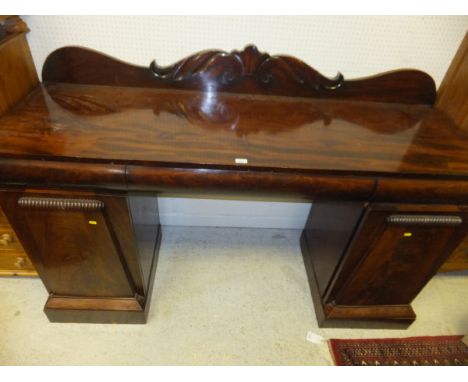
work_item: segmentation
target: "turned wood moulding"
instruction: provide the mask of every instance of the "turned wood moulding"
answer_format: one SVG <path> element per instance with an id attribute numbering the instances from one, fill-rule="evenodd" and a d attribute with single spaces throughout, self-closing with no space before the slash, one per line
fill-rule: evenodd
<path id="1" fill-rule="evenodd" d="M 43 67 L 42 76 L 44 82 L 62 82 L 79 84 L 142 87 L 240 93 L 335 99 L 348 99 L 368 101 L 413 104 L 427 104 L 431 105 L 435 102 L 436 92 L 434 81 L 428 74 L 417 70 L 398 70 L 356 80 L 346 80 L 340 73 L 333 79 L 327 78 L 302 61 L 294 57 L 281 55 L 274 56 L 260 52 L 255 45 L 248 45 L 241 51 L 234 50 L 230 53 L 218 50 L 209 50 L 197 53 L 166 67 L 158 66 L 154 60 L 147 68 L 128 64 L 92 50 L 79 47 L 65 47 L 52 52 L 48 57 Z"/>

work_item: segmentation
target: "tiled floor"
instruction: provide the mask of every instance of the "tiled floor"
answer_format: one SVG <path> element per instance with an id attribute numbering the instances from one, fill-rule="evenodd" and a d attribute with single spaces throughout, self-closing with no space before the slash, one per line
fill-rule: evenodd
<path id="1" fill-rule="evenodd" d="M 149 320 L 145 325 L 50 324 L 41 310 L 47 297 L 40 279 L 0 278 L 0 365 L 70 364 L 115 365 L 177 365 L 181 364 L 210 365 L 327 365 L 332 363 L 326 342 L 328 338 L 359 338 L 462 334 L 468 333 L 468 274 L 437 275 L 412 304 L 419 318 L 408 330 L 353 329 L 318 329 L 315 317 L 299 246 L 300 231 L 291 230 L 169 227 L 164 227 L 162 244 Z M 308 332 L 318 336 L 310 336 L 312 342 L 306 339 Z"/>

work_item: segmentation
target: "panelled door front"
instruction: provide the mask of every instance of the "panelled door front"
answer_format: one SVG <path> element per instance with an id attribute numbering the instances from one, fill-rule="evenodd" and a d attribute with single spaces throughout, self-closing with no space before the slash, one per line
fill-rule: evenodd
<path id="1" fill-rule="evenodd" d="M 5 191 L 1 193 L 0 201 L 4 210 L 40 275 L 50 294 L 66 296 L 97 297 L 108 297 L 112 296 L 131 297 L 135 295 L 135 289 L 118 241 L 106 213 L 105 199 L 95 195 L 77 194 L 57 194 L 46 192 L 19 192 Z"/>
<path id="2" fill-rule="evenodd" d="M 409 304 L 465 236 L 468 228 L 468 207 L 463 207 L 432 205 L 371 205 L 361 223 L 360 227 L 345 256 L 338 276 L 333 284 L 326 301 L 339 305 L 394 305 Z"/>

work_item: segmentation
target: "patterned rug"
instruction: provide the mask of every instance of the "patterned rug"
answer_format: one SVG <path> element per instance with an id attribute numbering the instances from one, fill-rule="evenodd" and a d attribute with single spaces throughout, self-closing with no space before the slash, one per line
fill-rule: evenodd
<path id="1" fill-rule="evenodd" d="M 417 337 L 401 338 L 375 339 L 330 339 L 329 342 L 330 349 L 336 365 L 361 366 L 388 365 L 403 365 L 415 366 L 420 365 L 424 366 L 437 365 L 468 365 L 468 346 L 462 342 L 463 335 L 453 336 Z"/>

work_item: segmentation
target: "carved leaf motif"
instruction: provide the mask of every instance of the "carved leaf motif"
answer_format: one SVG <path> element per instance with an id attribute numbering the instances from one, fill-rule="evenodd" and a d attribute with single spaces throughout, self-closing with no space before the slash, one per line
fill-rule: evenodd
<path id="1" fill-rule="evenodd" d="M 165 81 L 173 81 L 182 82 L 197 79 L 205 82 L 214 87 L 231 84 L 239 81 L 244 77 L 252 77 L 261 87 L 274 83 L 278 85 L 291 81 L 314 90 L 333 90 L 341 86 L 344 79 L 340 73 L 334 80 L 326 78 L 303 62 L 293 57 L 285 56 L 271 56 L 265 53 L 260 53 L 255 45 L 249 45 L 242 51 L 234 51 L 230 53 L 222 51 L 207 51 L 198 53 L 167 67 L 159 67 L 154 60 L 150 65 L 150 69 L 156 77 Z"/>
<path id="2" fill-rule="evenodd" d="M 154 60 L 150 65 L 150 69 L 156 77 L 166 81 L 176 81 L 181 82 L 196 79 L 207 82 L 211 80 L 211 86 L 219 82 L 223 84 L 228 84 L 239 78 L 242 74 L 243 67 L 242 63 L 237 56 L 231 55 L 221 51 L 207 51 L 191 56 L 186 59 L 180 61 L 173 65 L 165 67 L 159 67 Z"/>
<path id="3" fill-rule="evenodd" d="M 341 86 L 344 81 L 343 77 L 340 72 L 334 79 L 326 78 L 303 62 L 292 57 L 284 56 L 274 56 L 262 62 L 258 70 L 258 78 L 264 83 L 269 83 L 281 78 L 283 81 L 292 80 L 298 83 L 299 85 L 307 87 L 316 91 L 323 90 L 334 90 Z"/>

